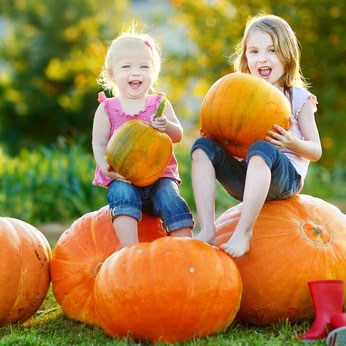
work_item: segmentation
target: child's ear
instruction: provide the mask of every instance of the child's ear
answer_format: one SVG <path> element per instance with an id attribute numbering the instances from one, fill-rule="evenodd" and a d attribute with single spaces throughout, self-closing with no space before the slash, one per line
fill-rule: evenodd
<path id="1" fill-rule="evenodd" d="M 112 82 L 116 82 L 115 81 L 114 75 L 111 69 L 108 69 L 107 72 L 109 78 Z"/>

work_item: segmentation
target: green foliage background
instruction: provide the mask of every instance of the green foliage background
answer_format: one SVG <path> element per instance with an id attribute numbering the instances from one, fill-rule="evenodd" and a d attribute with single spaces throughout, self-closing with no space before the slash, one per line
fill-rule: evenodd
<path id="1" fill-rule="evenodd" d="M 345 17 L 346 3 L 342 2 L 325 0 L 289 0 L 285 1 L 251 0 L 226 0 L 212 1 L 172 0 L 175 9 L 175 13 L 170 22 L 173 26 L 176 22 L 185 26 L 186 30 L 186 36 L 194 43 L 192 51 L 185 55 L 177 55 L 169 61 L 169 77 L 173 86 L 175 75 L 188 76 L 181 81 L 180 88 L 182 93 L 186 92 L 190 83 L 194 81 L 193 93 L 200 101 L 212 83 L 225 74 L 233 71 L 232 66 L 228 64 L 228 58 L 234 54 L 236 46 L 242 37 L 245 24 L 248 18 L 261 12 L 274 14 L 283 17 L 291 26 L 301 44 L 302 52 L 302 66 L 303 74 L 311 85 L 311 92 L 317 95 L 319 103 L 316 117 L 321 136 L 323 147 L 323 156 L 320 163 L 325 167 L 331 168 L 338 164 L 346 162 L 345 130 L 346 100 L 343 96 L 346 85 L 345 37 L 344 33 L 346 25 Z"/>
<path id="2" fill-rule="evenodd" d="M 276 14 L 286 19 L 294 30 L 302 46 L 302 67 L 305 76 L 311 84 L 311 91 L 317 95 L 319 103 L 316 118 L 322 139 L 323 155 L 319 162 L 312 165 L 304 191 L 330 200 L 346 200 L 345 100 L 344 93 L 346 76 L 344 55 L 345 45 L 344 38 L 346 3 L 342 1 L 318 0 L 292 0 L 280 1 L 258 0 L 177 0 L 165 1 L 67 0 L 0 0 L 0 16 L 5 22 L 5 34 L 0 42 L 0 214 L 18 217 L 26 210 L 25 219 L 43 221 L 48 219 L 71 218 L 106 204 L 105 191 L 91 185 L 94 167 L 91 151 L 91 130 L 99 89 L 96 80 L 102 66 L 108 42 L 134 19 L 147 25 L 147 29 L 162 45 L 163 64 L 158 89 L 167 93 L 185 129 L 183 142 L 176 147 L 183 182 L 182 193 L 193 210 L 194 204 L 191 187 L 189 149 L 198 135 L 200 105 L 207 90 L 218 78 L 233 71 L 229 59 L 241 37 L 248 17 L 261 12 Z M 217 199 L 217 207 L 224 209 L 235 203 L 220 188 Z M 141 3 L 146 10 L 138 16 L 133 10 L 134 3 Z M 20 205 L 25 200 L 27 210 Z"/>

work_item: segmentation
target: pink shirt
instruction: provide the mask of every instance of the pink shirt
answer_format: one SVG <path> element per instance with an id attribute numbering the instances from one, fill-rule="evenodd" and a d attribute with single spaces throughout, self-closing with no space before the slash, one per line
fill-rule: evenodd
<path id="1" fill-rule="evenodd" d="M 304 139 L 300 129 L 298 121 L 299 113 L 301 112 L 302 108 L 307 101 L 311 100 L 313 107 L 313 111 L 316 112 L 317 108 L 317 100 L 316 96 L 311 93 L 307 90 L 303 88 L 297 87 L 292 87 L 292 108 L 290 117 L 292 121 L 295 134 L 299 139 Z M 286 148 L 280 150 L 286 155 L 293 165 L 298 173 L 301 177 L 301 188 L 302 188 L 307 172 L 310 161 L 298 155 L 292 151 Z M 286 95 L 288 98 L 290 102 L 289 95 Z"/>
<path id="2" fill-rule="evenodd" d="M 98 100 L 100 103 L 104 102 L 104 108 L 111 124 L 111 129 L 108 140 L 110 139 L 113 133 L 117 128 L 128 120 L 139 119 L 148 122 L 150 121 L 150 116 L 155 113 L 162 97 L 166 95 L 164 93 L 152 94 L 146 96 L 145 108 L 135 115 L 129 115 L 123 112 L 121 106 L 120 102 L 117 97 L 107 98 L 102 91 L 98 96 Z M 181 182 L 178 171 L 178 165 L 175 157 L 174 152 L 164 172 L 161 177 L 167 177 L 176 179 L 179 183 Z M 98 166 L 96 166 L 95 175 L 92 184 L 107 187 L 112 180 L 110 177 L 104 175 Z"/>

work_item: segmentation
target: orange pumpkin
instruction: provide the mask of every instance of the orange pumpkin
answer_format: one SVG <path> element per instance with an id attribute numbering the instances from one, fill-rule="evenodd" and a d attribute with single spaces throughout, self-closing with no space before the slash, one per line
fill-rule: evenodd
<path id="1" fill-rule="evenodd" d="M 287 99 L 282 92 L 268 82 L 259 77 L 243 73 L 232 73 L 223 77 L 214 83 L 207 93 L 203 101 L 200 114 L 200 118 L 201 128 L 206 136 L 214 139 L 219 142 L 233 155 L 240 157 L 245 158 L 248 149 L 252 143 L 258 140 L 264 140 L 269 129 L 270 131 L 275 123 L 285 129 L 289 127 L 290 105 Z"/>
<path id="2" fill-rule="evenodd" d="M 256 222 L 249 252 L 242 257 L 234 259 L 242 276 L 244 291 L 241 306 L 237 316 L 238 320 L 260 325 L 266 325 L 280 320 L 284 321 L 288 318 L 291 322 L 314 317 L 314 311 L 307 283 L 316 280 L 330 280 L 335 279 L 346 280 L 346 215 L 341 213 L 339 209 L 329 203 L 317 198 L 301 194 L 282 201 L 267 201 L 264 205 Z M 218 246 L 224 243 L 230 238 L 238 221 L 242 208 L 242 203 L 227 211 L 218 218 L 216 222 Z"/>
<path id="3" fill-rule="evenodd" d="M 54 253 L 51 265 L 51 275 L 53 287 L 53 292 L 57 300 L 67 317 L 90 324 L 99 325 L 95 315 L 94 298 L 93 290 L 96 276 L 102 264 L 106 259 L 110 255 L 122 247 L 116 235 L 109 213 L 109 207 L 106 206 L 97 211 L 91 212 L 86 214 L 74 222 L 60 237 L 54 249 Z M 156 238 L 166 236 L 159 217 L 150 216 L 143 213 L 142 218 L 138 225 L 139 241 L 152 241 Z"/>
<path id="4" fill-rule="evenodd" d="M 233 320 L 238 310 L 241 298 L 242 286 L 240 275 L 232 259 L 222 251 L 203 242 L 192 238 L 179 238 L 167 237 L 158 239 L 151 243 L 142 243 L 126 248 L 110 256 L 104 263 L 96 279 L 95 288 L 95 302 L 100 323 L 103 329 L 113 337 L 127 336 L 129 332 L 134 339 L 165 342 L 176 342 L 217 332 L 226 329 Z"/>
<path id="5" fill-rule="evenodd" d="M 14 218 L 4 217 L 0 217 L 0 242 L 1 246 L 0 257 L 0 325 L 22 321 L 26 321 L 38 310 L 46 296 L 50 284 L 49 271 L 49 263 L 51 259 L 51 251 L 48 242 L 41 232 L 31 225 L 23 221 Z"/>
<path id="6" fill-rule="evenodd" d="M 169 162 L 172 155 L 173 147 L 170 137 L 165 133 L 151 127 L 150 124 L 142 120 L 135 119 L 126 122 L 119 127 L 113 134 L 106 148 L 106 159 L 112 168 L 135 185 L 140 186 L 147 186 L 153 184 L 163 173 Z M 160 117 L 165 107 L 165 98 L 163 98 L 160 103 L 154 118 Z"/>

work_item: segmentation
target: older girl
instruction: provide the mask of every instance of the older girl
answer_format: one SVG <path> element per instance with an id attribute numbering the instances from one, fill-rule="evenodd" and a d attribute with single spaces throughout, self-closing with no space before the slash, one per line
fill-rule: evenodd
<path id="1" fill-rule="evenodd" d="M 247 25 L 245 31 L 235 63 L 235 70 L 261 77 L 279 89 L 290 100 L 291 108 L 290 127 L 287 131 L 278 125 L 274 126 L 276 131 L 268 131 L 266 141 L 258 141 L 252 144 L 248 151 L 246 160 L 240 161 L 231 155 L 217 142 L 208 138 L 199 138 L 192 147 L 192 179 L 197 211 L 201 227 L 198 238 L 216 246 L 214 215 L 215 193 L 215 178 L 219 181 L 230 195 L 243 202 L 242 213 L 232 237 L 220 248 L 233 257 L 238 257 L 243 255 L 248 251 L 254 225 L 265 200 L 275 200 L 287 198 L 299 192 L 302 188 L 310 161 L 318 161 L 321 155 L 321 146 L 318 132 L 314 117 L 317 102 L 316 97 L 307 90 L 300 68 L 300 59 L 297 39 L 291 28 L 285 20 L 273 15 L 260 15 L 250 20 Z"/>

